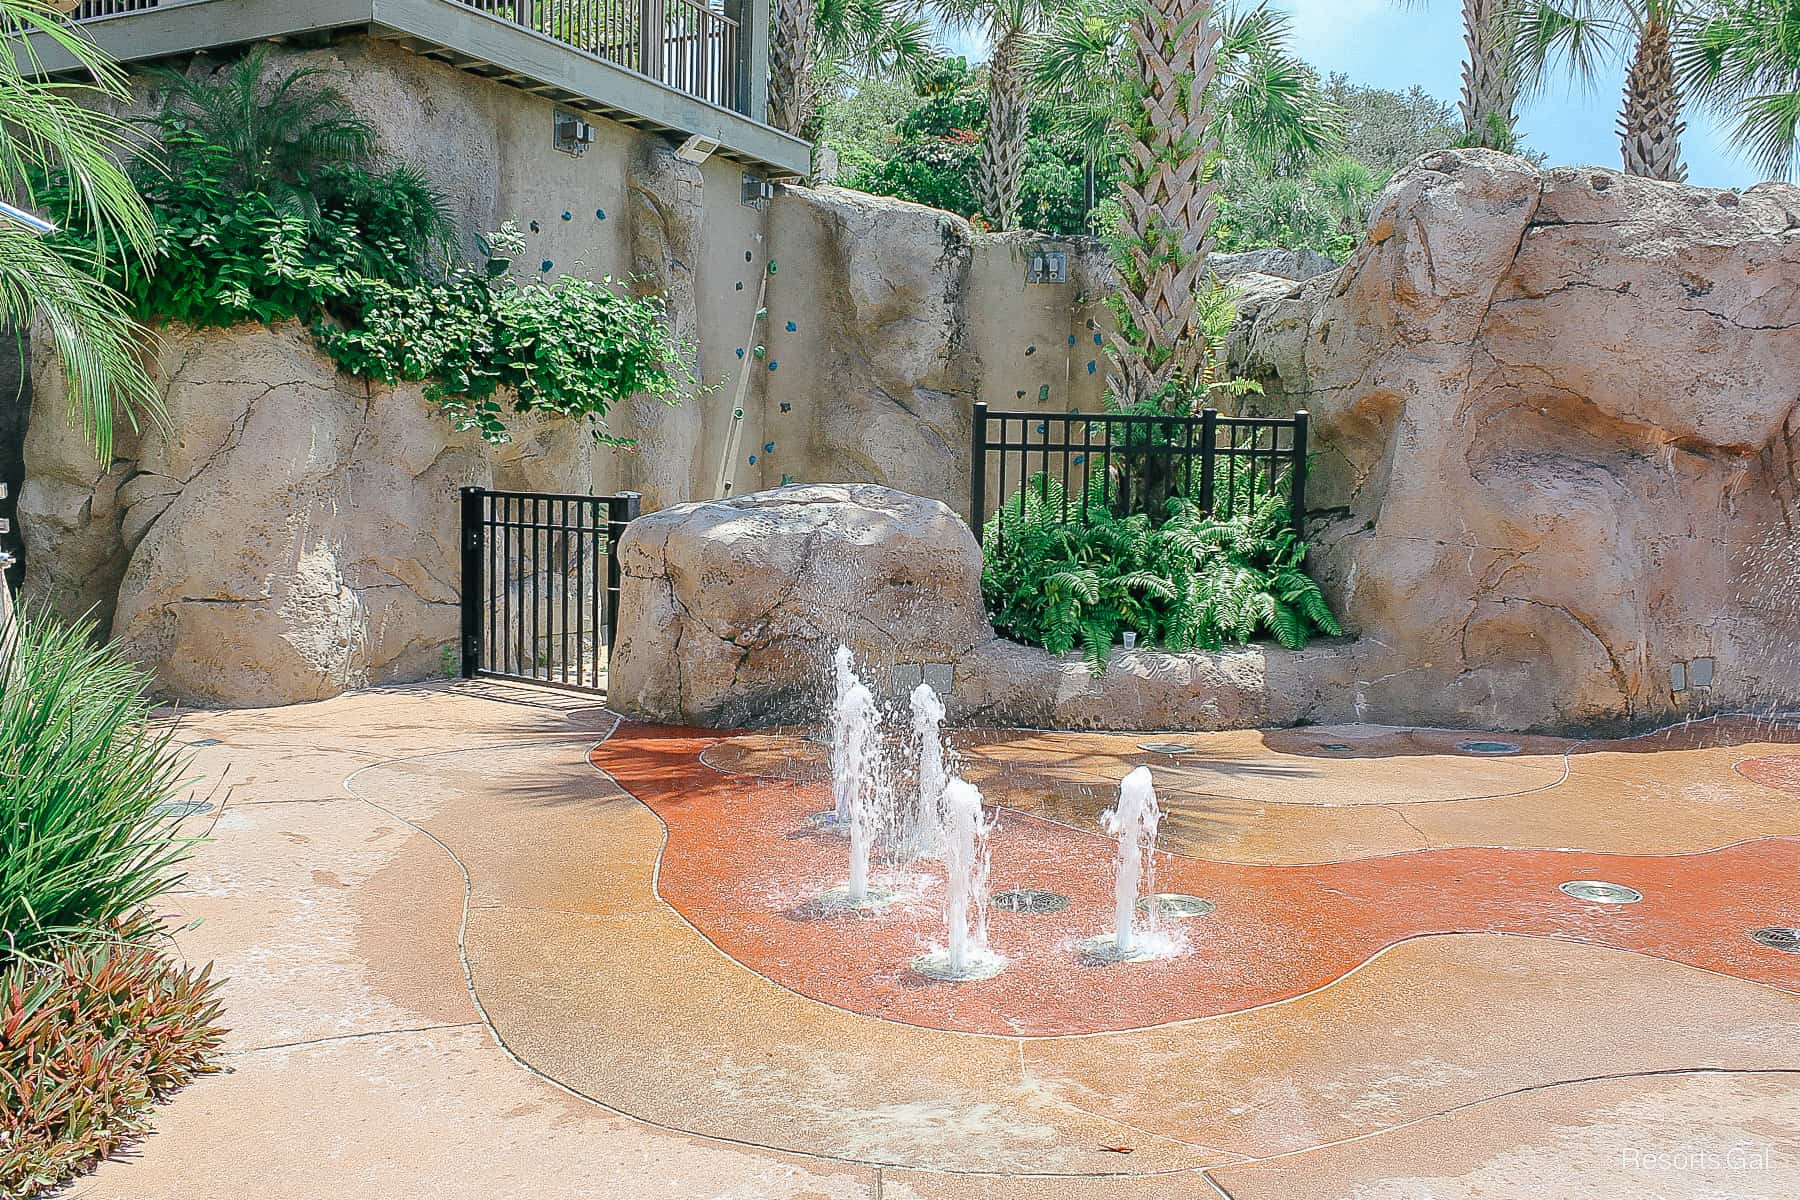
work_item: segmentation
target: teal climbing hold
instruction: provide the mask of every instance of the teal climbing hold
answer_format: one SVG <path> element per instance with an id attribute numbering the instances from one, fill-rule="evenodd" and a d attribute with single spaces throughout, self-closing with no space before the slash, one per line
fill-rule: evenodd
<path id="1" fill-rule="evenodd" d="M 1087 372 L 1091 375 L 1096 373 L 1097 369 L 1097 363 L 1093 360 L 1089 360 L 1086 365 Z"/>
<path id="2" fill-rule="evenodd" d="M 596 219 L 603 221 L 607 219 L 605 210 L 600 208 L 595 210 Z"/>
<path id="3" fill-rule="evenodd" d="M 540 263 L 540 271 L 547 273 L 553 269 L 553 264 L 552 260 L 546 259 Z"/>
<path id="4" fill-rule="evenodd" d="M 1039 397 L 1039 401 L 1047 401 L 1050 396 L 1050 386 L 1047 384 L 1040 386 Z"/>
<path id="5" fill-rule="evenodd" d="M 791 320 L 786 323 L 786 328 L 788 332 L 797 332 L 797 323 Z"/>
<path id="6" fill-rule="evenodd" d="M 1104 345 L 1104 340 L 1103 335 L 1097 332 L 1093 335 L 1093 340 L 1096 345 Z"/>
<path id="7" fill-rule="evenodd" d="M 773 453 L 775 449 L 775 442 L 765 443 L 764 450 L 765 453 Z"/>
<path id="8" fill-rule="evenodd" d="M 749 464 L 754 465 L 757 461 L 757 456 L 753 454 L 748 456 L 748 460 Z"/>
<path id="9" fill-rule="evenodd" d="M 737 358 L 742 359 L 745 354 L 745 349 L 739 346 L 736 350 L 736 354 Z"/>
<path id="10" fill-rule="evenodd" d="M 572 213 L 568 211 L 564 211 L 561 215 L 561 220 L 568 221 L 572 220 Z"/>
<path id="11" fill-rule="evenodd" d="M 772 275 L 777 273 L 777 263 L 773 260 L 771 260 L 768 265 L 768 273 Z"/>
<path id="12" fill-rule="evenodd" d="M 1076 344 L 1077 340 L 1073 334 L 1068 337 L 1068 345 L 1073 346 Z"/>

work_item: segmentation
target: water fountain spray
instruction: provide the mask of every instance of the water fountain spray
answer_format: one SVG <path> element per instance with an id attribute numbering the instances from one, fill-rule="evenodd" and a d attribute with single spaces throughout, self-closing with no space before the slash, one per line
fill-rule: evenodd
<path id="1" fill-rule="evenodd" d="M 831 771 L 835 808 L 815 818 L 815 823 L 849 836 L 849 876 L 847 884 L 821 895 L 820 902 L 828 908 L 864 908 L 877 906 L 893 899 L 892 894 L 870 888 L 869 873 L 873 845 L 883 821 L 882 811 L 886 777 L 881 758 L 880 713 L 870 689 L 853 674 L 849 649 L 840 647 L 837 653 L 838 697 L 833 713 Z"/>
<path id="2" fill-rule="evenodd" d="M 944 792 L 949 779 L 941 731 L 946 709 L 930 685 L 922 683 L 915 688 L 910 697 L 914 735 L 918 743 L 918 789 L 908 837 L 909 848 L 915 855 L 932 855 L 941 851 L 944 841 Z"/>
<path id="3" fill-rule="evenodd" d="M 1122 780 L 1118 805 L 1102 815 L 1102 826 L 1117 838 L 1117 860 L 1114 895 L 1114 931 L 1084 940 L 1077 948 L 1083 958 L 1106 961 L 1139 961 L 1170 956 L 1176 943 L 1137 927 L 1139 896 L 1153 876 L 1155 846 L 1161 814 L 1149 768 L 1139 766 Z M 1152 920 L 1156 908 L 1151 904 Z"/>
<path id="4" fill-rule="evenodd" d="M 987 883 L 989 863 L 987 840 L 990 828 L 984 814 L 980 792 L 965 780 L 950 778 L 943 790 L 944 836 L 946 947 L 916 958 L 912 965 L 917 972 L 937 980 L 959 982 L 990 978 L 1004 969 L 1006 960 L 987 947 Z"/>

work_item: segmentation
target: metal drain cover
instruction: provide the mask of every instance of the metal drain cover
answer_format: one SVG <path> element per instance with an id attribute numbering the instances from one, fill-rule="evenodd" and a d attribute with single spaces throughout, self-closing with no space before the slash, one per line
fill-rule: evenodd
<path id="1" fill-rule="evenodd" d="M 1352 748 L 1347 744 L 1341 743 L 1326 743 L 1319 746 L 1321 750 L 1337 752 L 1347 751 Z"/>
<path id="2" fill-rule="evenodd" d="M 1604 881 L 1586 880 L 1564 882 L 1559 887 L 1560 891 L 1574 899 L 1603 904 L 1627 904 L 1639 902 L 1644 898 L 1639 891 L 1628 886 Z"/>
<path id="3" fill-rule="evenodd" d="M 1791 953 L 1800 953 L 1800 928 L 1775 926 L 1762 928 L 1752 931 L 1749 936 L 1755 941 L 1767 947 Z"/>
<path id="4" fill-rule="evenodd" d="M 1138 744 L 1138 749 L 1146 752 L 1158 754 L 1173 755 L 1192 753 L 1195 749 L 1191 744 L 1171 741 L 1152 741 Z"/>
<path id="5" fill-rule="evenodd" d="M 180 819 L 193 815 L 212 812 L 214 807 L 209 803 L 196 801 L 181 801 L 160 804 L 151 809 L 149 815 L 156 819 Z"/>
<path id="6" fill-rule="evenodd" d="M 214 738 L 203 738 L 187 743 L 191 747 L 206 747 L 217 746 L 223 744 L 220 739 Z"/>
<path id="7" fill-rule="evenodd" d="M 1069 906 L 1070 898 L 1051 891 L 1027 888 L 1009 890 L 996 893 L 990 898 L 992 906 L 1006 912 L 1029 914 L 1047 914 L 1061 911 Z"/>
<path id="8" fill-rule="evenodd" d="M 1208 915 L 1215 911 L 1217 906 L 1214 902 L 1197 896 L 1182 894 L 1162 893 L 1140 899 L 1136 905 L 1140 912 L 1148 913 L 1154 910 L 1159 915 L 1178 919 Z"/>
<path id="9" fill-rule="evenodd" d="M 1457 748 L 1463 752 L 1479 755 L 1507 755 L 1516 754 L 1521 751 L 1521 746 L 1515 743 L 1486 740 L 1469 740 L 1458 743 Z"/>

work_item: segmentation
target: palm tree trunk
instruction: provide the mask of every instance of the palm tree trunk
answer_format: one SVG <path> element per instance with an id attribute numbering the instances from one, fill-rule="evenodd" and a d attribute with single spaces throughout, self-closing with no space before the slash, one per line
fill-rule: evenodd
<path id="1" fill-rule="evenodd" d="M 1214 21 L 1214 0 L 1147 0 L 1129 27 L 1138 71 L 1136 104 L 1131 116 L 1131 143 L 1121 161 L 1120 197 L 1124 208 L 1119 305 L 1120 329 L 1111 342 L 1109 383 L 1116 398 L 1128 406 L 1157 396 L 1171 381 L 1197 378 L 1203 347 L 1191 330 L 1216 211 L 1217 184 L 1208 162 L 1218 148 L 1207 103 L 1217 70 L 1216 49 L 1221 33 Z"/>
<path id="2" fill-rule="evenodd" d="M 1029 117 L 1029 82 L 1024 61 L 1025 36 L 1022 30 L 1010 29 L 1000 39 L 989 62 L 989 111 L 980 154 L 977 178 L 977 200 L 994 230 L 1010 230 L 1018 226 L 1020 194 L 1025 163 L 1027 124 Z"/>
<path id="3" fill-rule="evenodd" d="M 1688 173 L 1681 161 L 1680 140 L 1686 124 L 1681 118 L 1682 103 L 1673 51 L 1671 29 L 1665 16 L 1652 15 L 1642 25 L 1636 51 L 1627 75 L 1619 127 L 1624 168 L 1628 174 L 1673 182 L 1685 182 Z"/>
<path id="4" fill-rule="evenodd" d="M 1462 8 L 1467 55 L 1463 73 L 1463 92 L 1460 108 L 1465 124 L 1465 131 L 1470 145 L 1494 149 L 1510 149 L 1518 91 L 1516 73 L 1511 62 L 1511 24 L 1515 17 L 1514 0 L 1463 0 Z"/>
<path id="5" fill-rule="evenodd" d="M 802 136 L 812 110 L 811 79 L 816 32 L 817 0 L 777 0 L 770 46 L 769 123 L 774 127 L 795 136 Z"/>

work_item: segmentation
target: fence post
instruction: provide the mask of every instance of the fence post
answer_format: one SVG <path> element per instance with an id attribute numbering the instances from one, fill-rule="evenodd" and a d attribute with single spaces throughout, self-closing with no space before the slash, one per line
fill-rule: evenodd
<path id="1" fill-rule="evenodd" d="M 1309 414 L 1307 410 L 1299 410 L 1294 415 L 1292 478 L 1292 491 L 1290 505 L 1292 527 L 1296 537 L 1303 540 L 1306 511 L 1306 490 Z"/>
<path id="2" fill-rule="evenodd" d="M 971 444 L 972 455 L 970 473 L 971 500 L 970 511 L 970 524 L 978 544 L 982 541 L 985 516 L 986 461 L 988 420 L 988 405 L 984 402 L 975 402 L 973 409 L 973 424 Z"/>
<path id="3" fill-rule="evenodd" d="M 1216 409 L 1209 407 L 1202 411 L 1202 435 L 1201 458 L 1202 472 L 1200 506 L 1202 512 L 1209 518 L 1214 514 L 1215 467 L 1217 438 L 1217 422 L 1218 414 Z"/>
<path id="4" fill-rule="evenodd" d="M 639 58 L 638 69 L 640 73 L 652 79 L 660 80 L 663 76 L 663 46 L 664 28 L 662 0 L 639 0 Z"/>
<path id="5" fill-rule="evenodd" d="M 461 677 L 472 678 L 477 674 L 484 657 L 482 598 L 485 590 L 484 567 L 485 530 L 483 525 L 485 489 L 478 487 L 463 487 L 460 492 L 461 532 Z"/>
<path id="6" fill-rule="evenodd" d="M 615 644 L 622 587 L 622 576 L 618 550 L 620 540 L 629 522 L 642 514 L 641 493 L 623 492 L 607 498 L 608 542 L 606 550 L 607 576 L 606 588 L 607 608 L 605 619 L 606 644 L 610 647 Z"/>

